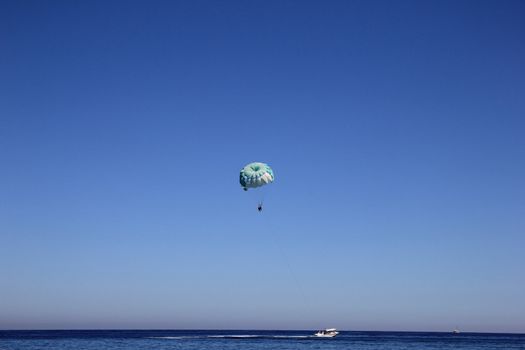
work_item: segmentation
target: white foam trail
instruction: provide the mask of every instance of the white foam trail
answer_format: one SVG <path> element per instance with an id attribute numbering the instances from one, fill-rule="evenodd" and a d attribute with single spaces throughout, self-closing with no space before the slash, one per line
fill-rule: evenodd
<path id="1" fill-rule="evenodd" d="M 168 340 L 179 339 L 196 339 L 201 338 L 203 337 L 195 336 L 160 336 L 158 337 L 149 337 L 147 338 L 154 339 L 164 339 Z"/>
<path id="2" fill-rule="evenodd" d="M 253 338 L 262 337 L 261 335 L 209 335 L 208 338 Z"/>
<path id="3" fill-rule="evenodd" d="M 270 336 L 273 338 L 284 338 L 284 339 L 288 338 L 292 339 L 305 338 L 309 338 L 313 336 L 303 335 L 292 336 L 284 335 L 276 335 L 274 336 Z"/>

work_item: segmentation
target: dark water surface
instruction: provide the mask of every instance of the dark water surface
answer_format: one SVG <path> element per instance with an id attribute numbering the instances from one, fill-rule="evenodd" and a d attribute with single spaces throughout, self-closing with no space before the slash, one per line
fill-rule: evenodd
<path id="1" fill-rule="evenodd" d="M 51 349 L 79 349 L 83 350 L 124 349 L 136 350 L 149 349 L 181 349 L 196 350 L 219 349 L 241 349 L 245 350 L 274 349 L 294 350 L 305 349 L 346 349 L 363 350 L 378 349 L 382 350 L 429 349 L 458 349 L 462 350 L 485 349 L 525 349 L 525 334 L 501 334 L 463 333 L 456 335 L 449 333 L 403 332 L 343 332 L 335 338 L 327 339 L 311 337 L 312 331 L 243 331 L 181 330 L 71 330 L 63 331 L 0 331 L 0 350 Z"/>

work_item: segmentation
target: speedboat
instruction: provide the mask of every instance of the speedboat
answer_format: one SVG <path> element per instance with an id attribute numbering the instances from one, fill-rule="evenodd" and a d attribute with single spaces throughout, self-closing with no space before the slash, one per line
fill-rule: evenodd
<path id="1" fill-rule="evenodd" d="M 329 338 L 334 337 L 340 333 L 334 328 L 328 328 L 330 329 L 319 330 L 316 334 L 315 332 L 314 336 L 319 337 L 325 337 Z"/>

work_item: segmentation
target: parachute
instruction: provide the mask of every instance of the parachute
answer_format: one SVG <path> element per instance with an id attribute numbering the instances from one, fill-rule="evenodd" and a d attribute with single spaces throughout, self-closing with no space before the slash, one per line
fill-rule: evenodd
<path id="1" fill-rule="evenodd" d="M 240 172 L 240 184 L 246 192 L 250 188 L 255 188 L 263 186 L 272 183 L 274 180 L 274 176 L 273 171 L 267 164 L 259 162 L 254 162 L 245 166 Z"/>
<path id="2" fill-rule="evenodd" d="M 242 187 L 246 192 L 250 188 L 255 188 L 264 186 L 269 184 L 274 181 L 274 176 L 273 171 L 267 164 L 259 162 L 255 162 L 247 165 L 240 171 L 240 178 L 239 182 Z M 259 201 L 257 208 L 258 212 L 262 212 L 263 206 L 263 202 L 262 198 Z M 261 193 L 257 192 L 261 197 L 262 197 Z"/>

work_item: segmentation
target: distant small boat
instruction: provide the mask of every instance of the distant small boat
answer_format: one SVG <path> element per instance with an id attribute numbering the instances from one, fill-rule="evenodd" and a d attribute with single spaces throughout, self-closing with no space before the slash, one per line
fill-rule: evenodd
<path id="1" fill-rule="evenodd" d="M 314 334 L 314 336 L 319 337 L 324 337 L 328 338 L 335 337 L 335 336 L 340 333 L 334 328 L 328 328 L 330 329 L 320 330 Z"/>
<path id="2" fill-rule="evenodd" d="M 455 328 L 452 332 L 454 334 L 459 334 L 460 333 L 459 329 Z"/>

